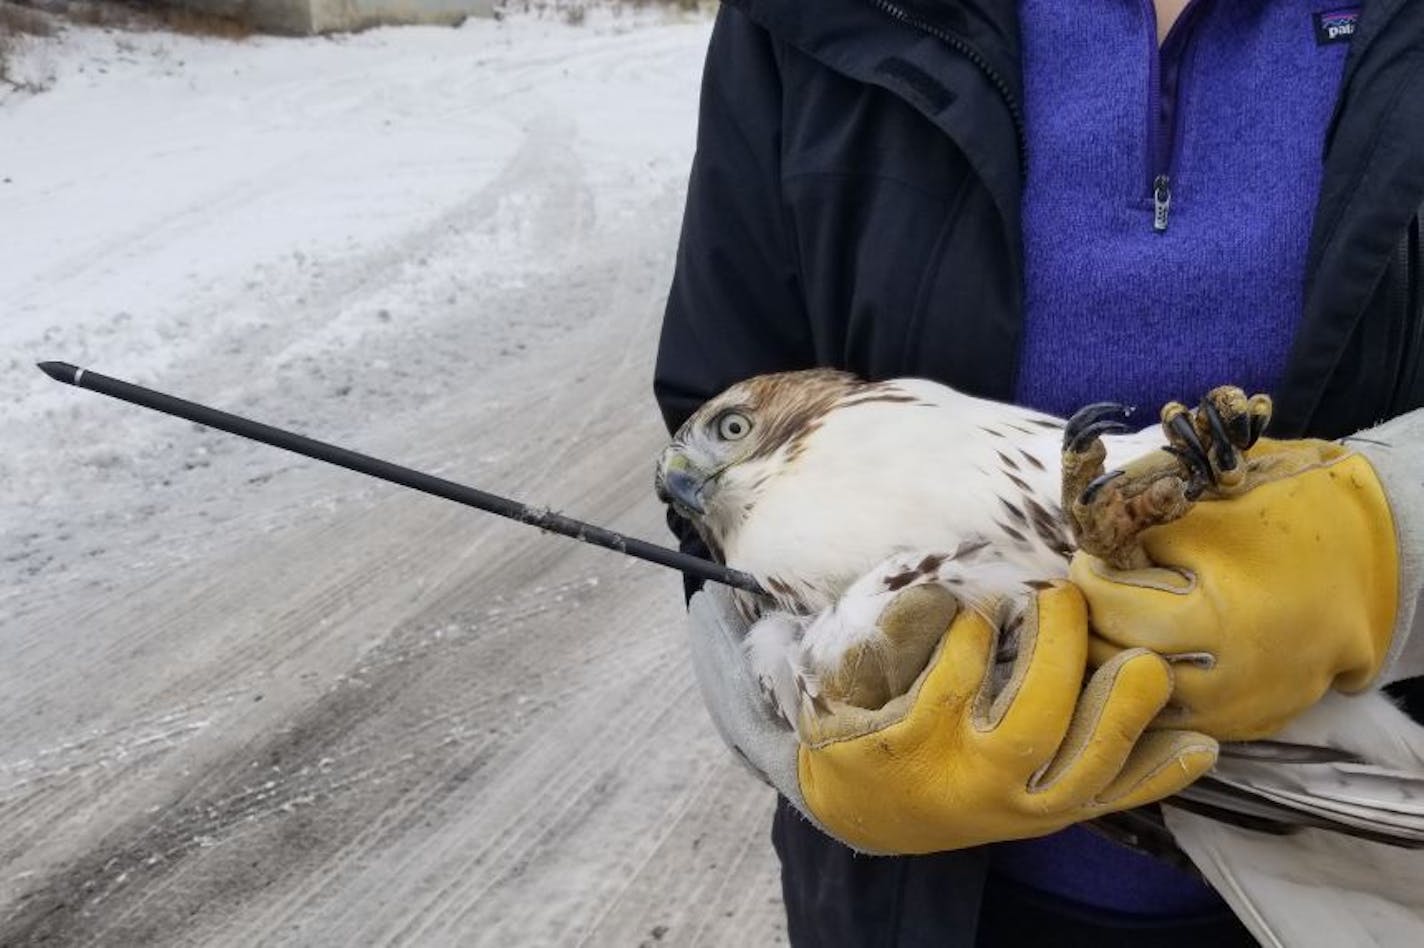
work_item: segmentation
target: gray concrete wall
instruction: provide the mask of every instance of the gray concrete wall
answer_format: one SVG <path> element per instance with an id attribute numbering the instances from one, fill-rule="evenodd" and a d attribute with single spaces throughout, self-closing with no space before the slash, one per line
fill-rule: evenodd
<path id="1" fill-rule="evenodd" d="M 493 11 L 493 0 L 309 0 L 312 18 L 312 27 L 315 32 L 325 32 L 358 29 L 381 24 L 435 23 L 440 24 L 456 23 L 468 16 L 491 16 Z"/>
<path id="2" fill-rule="evenodd" d="M 420 23 L 451 24 L 469 16 L 491 16 L 495 0 L 181 0 L 191 8 L 242 18 L 260 30 L 277 33 L 308 34 L 361 29 L 376 25 Z"/>

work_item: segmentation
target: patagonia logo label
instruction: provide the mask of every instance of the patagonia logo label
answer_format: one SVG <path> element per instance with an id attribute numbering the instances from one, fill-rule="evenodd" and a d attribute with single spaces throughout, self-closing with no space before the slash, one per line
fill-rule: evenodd
<path id="1" fill-rule="evenodd" d="M 1360 11 L 1358 7 L 1347 7 L 1313 14 L 1314 31 L 1317 45 L 1324 45 L 1349 42 L 1356 29 Z"/>

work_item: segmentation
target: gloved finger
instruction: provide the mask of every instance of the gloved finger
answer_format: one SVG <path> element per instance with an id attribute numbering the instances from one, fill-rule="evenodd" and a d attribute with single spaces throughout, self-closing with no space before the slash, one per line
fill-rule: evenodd
<path id="1" fill-rule="evenodd" d="M 1207 719 L 1216 704 L 1218 710 L 1228 710 L 1221 707 L 1221 702 L 1230 694 L 1251 695 L 1250 681 L 1234 682 L 1216 670 L 1214 657 L 1208 653 L 1164 656 L 1172 671 L 1174 680 L 1172 697 L 1157 718 L 1157 726 L 1171 728 L 1213 731 L 1212 722 Z"/>
<path id="2" fill-rule="evenodd" d="M 1216 762 L 1219 751 L 1217 741 L 1205 734 L 1188 730 L 1162 730 L 1147 733 L 1138 742 L 1129 758 L 1115 779 L 1098 794 L 1098 802 L 1106 809 L 1115 811 L 1129 809 L 1159 801 L 1181 791 L 1212 768 Z"/>
<path id="3" fill-rule="evenodd" d="M 1217 664 L 1217 656 L 1207 651 L 1157 653 L 1167 661 L 1175 678 L 1172 704 L 1191 708 L 1208 706 L 1211 702 L 1213 690 L 1220 688 L 1219 676 L 1212 676 Z M 1145 646 L 1123 645 L 1101 637 L 1093 629 L 1089 639 L 1089 665 L 1094 668 L 1101 668 L 1123 654 Z"/>
<path id="4" fill-rule="evenodd" d="M 1229 672 L 1215 666 L 1215 657 L 1208 652 L 1165 657 L 1172 670 L 1174 681 L 1171 697 L 1153 721 L 1154 728 L 1201 731 L 1237 740 L 1253 740 L 1270 736 L 1278 731 L 1290 715 L 1282 713 L 1265 717 L 1253 704 L 1259 697 L 1260 689 L 1249 682 L 1233 679 Z M 1094 636 L 1090 641 L 1090 664 L 1099 668 L 1130 651 Z M 1295 689 L 1298 699 L 1287 706 L 1292 714 L 1312 705 L 1321 695 L 1309 682 L 1300 681 Z"/>
<path id="5" fill-rule="evenodd" d="M 905 667 L 915 669 L 911 682 L 925 666 L 931 654 L 941 643 L 961 609 L 960 600 L 943 585 L 927 584 L 911 587 L 895 595 L 875 621 L 884 639 Z"/>
<path id="6" fill-rule="evenodd" d="M 1136 650 L 1120 654 L 1095 672 L 1084 689 L 1061 747 L 1047 768 L 1033 780 L 1031 788 L 1036 804 L 1047 812 L 1059 812 L 1089 803 L 1113 782 L 1133 753 L 1144 731 L 1172 695 L 1172 676 L 1166 662 L 1147 650 Z"/>
<path id="7" fill-rule="evenodd" d="M 1204 731 L 1227 739 L 1240 741 L 1266 738 L 1275 734 L 1296 714 L 1312 705 L 1324 694 L 1329 681 L 1319 678 L 1290 679 L 1288 693 L 1275 697 L 1269 708 L 1263 707 L 1260 698 L 1263 689 L 1260 683 L 1226 669 L 1211 669 L 1172 662 L 1176 682 L 1171 702 L 1157 718 L 1156 726 Z"/>
<path id="8" fill-rule="evenodd" d="M 997 631 L 993 624 L 975 611 L 965 610 L 958 612 L 948 626 L 939 655 L 933 659 L 910 713 L 904 722 L 906 743 L 924 741 L 931 730 L 953 724 L 963 718 L 958 712 L 980 694 L 993 667 L 993 658 Z M 909 604 L 922 605 L 924 601 L 909 600 Z"/>
<path id="9" fill-rule="evenodd" d="M 1070 562 L 1070 578 L 1086 600 L 1094 633 L 1118 648 L 1148 648 L 1160 653 L 1190 653 L 1204 650 L 1204 643 L 1197 638 L 1199 629 L 1213 630 L 1217 624 L 1200 622 L 1202 609 L 1194 576 L 1169 569 L 1116 571 L 1097 558 L 1080 552 Z M 1169 525 L 1155 530 L 1172 529 Z"/>
<path id="10" fill-rule="evenodd" d="M 1071 584 L 1060 584 L 1039 593 L 1021 633 L 1020 654 L 1013 677 L 995 703 L 991 716 L 991 740 L 1003 756 L 1036 769 L 1059 748 L 1070 724 L 1082 684 L 1087 658 L 1087 607 L 1080 593 Z"/>
<path id="11" fill-rule="evenodd" d="M 1088 663 L 1093 668 L 1100 668 L 1106 665 L 1116 657 L 1129 649 L 1129 648 L 1103 638 L 1096 634 L 1096 630 L 1091 630 L 1089 638 Z"/>

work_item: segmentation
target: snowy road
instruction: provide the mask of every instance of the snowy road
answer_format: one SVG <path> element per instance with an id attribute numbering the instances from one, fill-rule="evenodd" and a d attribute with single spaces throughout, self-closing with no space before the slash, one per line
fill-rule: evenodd
<path id="1" fill-rule="evenodd" d="M 709 21 L 602 18 L 577 28 L 525 20 L 442 29 L 381 30 L 339 40 L 215 42 L 150 35 L 76 33 L 34 54 L 56 81 L 49 93 L 0 100 L 0 623 L 0 945 L 766 944 L 784 938 L 768 831 L 770 794 L 735 767 L 712 732 L 683 663 L 675 575 L 45 380 L 32 361 L 68 360 L 650 537 L 664 536 L 648 477 L 662 435 L 649 395 L 650 366 L 692 142 L 697 79 Z"/>

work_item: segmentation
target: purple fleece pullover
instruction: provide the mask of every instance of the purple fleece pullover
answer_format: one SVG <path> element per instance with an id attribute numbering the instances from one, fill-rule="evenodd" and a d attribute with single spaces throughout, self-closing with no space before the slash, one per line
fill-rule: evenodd
<path id="1" fill-rule="evenodd" d="M 1280 380 L 1302 305 L 1305 255 L 1321 173 L 1323 138 L 1338 88 L 1354 9 L 1339 0 L 1193 0 L 1159 52 L 1152 0 L 1021 0 L 1029 163 L 1023 211 L 1026 264 L 1026 330 L 1016 396 L 1021 403 L 1063 416 L 1090 402 L 1109 399 L 1139 406 L 1148 420 L 1167 399 L 1195 402 L 1207 389 L 1224 382 L 1269 393 Z M 1200 914 L 1222 906 L 1212 890 L 1184 874 L 1075 828 L 1048 838 L 995 847 L 996 871 L 1067 900 L 1140 915 Z"/>

